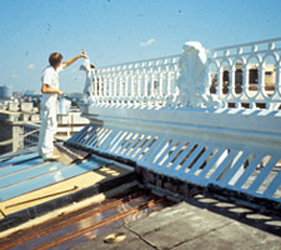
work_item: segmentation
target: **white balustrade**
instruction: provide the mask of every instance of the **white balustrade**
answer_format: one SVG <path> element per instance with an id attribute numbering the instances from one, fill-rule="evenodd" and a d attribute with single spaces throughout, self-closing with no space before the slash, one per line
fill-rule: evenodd
<path id="1" fill-rule="evenodd" d="M 273 110 L 278 109 L 281 103 L 280 61 L 281 51 L 281 38 L 274 39 L 220 48 L 210 51 L 209 62 L 210 75 L 212 83 L 212 91 L 215 92 L 224 103 L 236 108 L 244 107 L 255 108 L 261 108 L 261 107 Z"/>
<path id="2" fill-rule="evenodd" d="M 280 61 L 281 53 L 281 38 L 269 40 L 232 46 L 212 50 L 208 51 L 207 58 L 206 68 L 209 73 L 209 89 L 208 93 L 204 93 L 207 97 L 213 96 L 212 98 L 208 98 L 201 104 L 201 107 L 215 106 L 206 102 L 214 103 L 214 99 L 219 100 L 220 107 L 245 108 L 264 108 L 274 110 L 278 109 L 280 105 L 281 95 L 281 65 Z M 97 69 L 94 79 L 93 89 L 96 104 L 123 104 L 141 106 L 185 106 L 178 97 L 182 95 L 178 82 L 181 72 L 179 62 L 183 54 L 149 60 L 128 63 L 112 66 Z"/>
<path id="3" fill-rule="evenodd" d="M 178 74 L 178 64 L 179 55 L 174 56 L 130 63 L 114 66 L 105 67 L 97 69 L 97 71 L 94 77 L 94 86 L 93 88 L 96 104 L 121 104 L 148 105 L 146 106 L 158 105 L 163 106 L 166 102 L 168 97 L 175 95 L 177 94 L 175 81 Z"/>

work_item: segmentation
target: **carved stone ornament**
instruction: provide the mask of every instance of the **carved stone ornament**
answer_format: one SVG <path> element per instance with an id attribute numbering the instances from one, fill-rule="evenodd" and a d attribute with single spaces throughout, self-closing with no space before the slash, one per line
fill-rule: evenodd
<path id="1" fill-rule="evenodd" d="M 189 107 L 202 107 L 204 103 L 206 107 L 220 106 L 220 102 L 215 98 L 209 94 L 210 83 L 209 78 L 209 74 L 207 64 L 207 56 L 206 49 L 202 46 L 200 42 L 195 41 L 191 41 L 185 43 L 183 47 L 183 52 L 179 60 L 179 71 L 180 75 L 176 82 L 177 87 L 179 88 L 179 92 L 178 101 L 182 106 Z"/>

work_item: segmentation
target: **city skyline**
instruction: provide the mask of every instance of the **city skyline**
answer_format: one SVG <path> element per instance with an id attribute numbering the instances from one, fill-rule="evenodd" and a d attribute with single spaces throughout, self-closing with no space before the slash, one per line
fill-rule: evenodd
<path id="1" fill-rule="evenodd" d="M 145 1 L 125 0 L 90 0 L 76 1 L 72 0 L 56 1 L 28 0 L 24 1 L 14 0 L 0 0 L 0 7 L 2 11 L 0 18 L 1 52 L 0 67 L 0 85 L 8 85 L 14 91 L 34 90 L 40 91 L 41 84 L 40 79 L 42 70 L 48 63 L 48 55 L 54 51 L 60 51 L 64 56 L 64 60 L 80 54 L 82 47 L 84 47 L 93 63 L 98 67 L 127 62 L 180 54 L 184 42 L 192 40 L 200 41 L 206 48 L 211 49 L 224 46 L 273 38 L 280 37 L 281 9 L 281 2 L 277 0 L 259 1 L 244 0 L 232 1 L 227 0 L 213 1 L 203 0 L 197 1 L 171 0 Z M 60 87 L 63 92 L 81 92 L 84 86 L 85 74 L 78 69 L 84 61 L 80 60 L 60 74 Z"/>

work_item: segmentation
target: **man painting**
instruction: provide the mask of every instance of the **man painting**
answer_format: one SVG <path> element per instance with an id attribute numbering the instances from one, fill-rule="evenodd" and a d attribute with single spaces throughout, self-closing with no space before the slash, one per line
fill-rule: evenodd
<path id="1" fill-rule="evenodd" d="M 85 58 L 86 56 L 85 52 L 80 53 L 79 55 L 68 60 L 64 62 L 62 62 L 63 57 L 60 53 L 56 52 L 49 55 L 49 61 L 50 65 L 46 67 L 43 71 L 41 80 L 42 84 L 41 91 L 43 95 L 42 97 L 40 115 L 41 123 L 38 146 L 39 154 L 44 160 L 56 160 L 60 157 L 53 154 L 53 147 L 54 149 L 53 141 L 57 126 L 56 109 L 57 95 L 62 95 L 62 92 L 59 88 L 59 73 L 65 68 L 69 66 L 73 63 L 80 58 Z"/>

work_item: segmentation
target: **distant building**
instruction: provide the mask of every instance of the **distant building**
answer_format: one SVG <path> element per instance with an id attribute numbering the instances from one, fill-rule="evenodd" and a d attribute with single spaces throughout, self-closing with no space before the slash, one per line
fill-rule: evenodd
<path id="1" fill-rule="evenodd" d="M 25 147 L 37 145 L 40 125 L 39 109 L 30 102 L 23 101 L 23 97 L 20 102 L 10 101 L 7 102 L 7 107 L 0 111 L 0 155 L 7 152 L 16 151 Z M 63 115 L 57 114 L 58 122 L 57 132 L 55 138 L 61 140 L 66 140 L 82 129 L 83 127 L 89 123 L 88 119 L 80 116 L 80 112 L 72 107 L 71 111 L 67 114 Z"/>
<path id="2" fill-rule="evenodd" d="M 7 100 L 11 99 L 12 95 L 12 93 L 11 88 L 5 85 L 4 86 L 0 86 L 0 99 L 3 100 Z"/>
<path id="3" fill-rule="evenodd" d="M 25 92 L 21 98 L 21 101 L 26 102 L 32 102 L 34 107 L 40 108 L 38 107 L 40 107 L 40 103 L 41 101 L 42 95 L 41 95 L 36 91 L 29 90 L 25 91 Z"/>

